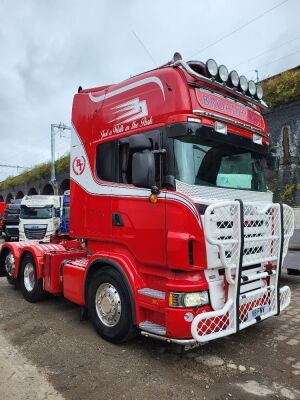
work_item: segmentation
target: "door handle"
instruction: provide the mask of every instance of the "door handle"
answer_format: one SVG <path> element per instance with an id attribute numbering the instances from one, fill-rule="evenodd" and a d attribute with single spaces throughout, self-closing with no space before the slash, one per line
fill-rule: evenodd
<path id="1" fill-rule="evenodd" d="M 122 218 L 120 214 L 115 212 L 113 213 L 112 214 L 112 226 L 116 226 L 119 227 L 124 226 L 124 223 Z"/>

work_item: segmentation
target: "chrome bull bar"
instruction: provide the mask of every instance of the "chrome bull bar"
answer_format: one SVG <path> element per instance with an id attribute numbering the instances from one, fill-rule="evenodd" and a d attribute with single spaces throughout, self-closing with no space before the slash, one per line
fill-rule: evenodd
<path id="1" fill-rule="evenodd" d="M 225 273 L 224 278 L 228 287 L 228 294 L 221 308 L 199 314 L 194 319 L 191 326 L 191 332 L 194 339 L 199 342 L 205 342 L 232 334 L 271 316 L 277 315 L 289 305 L 291 297 L 289 286 L 279 287 L 280 281 L 282 262 L 287 252 L 289 239 L 292 235 L 294 227 L 293 212 L 291 208 L 282 204 L 250 203 L 238 200 L 234 201 L 218 202 L 207 207 L 203 220 L 207 244 L 217 247 L 219 258 L 221 262 L 220 268 L 224 269 Z M 241 286 L 246 282 L 251 282 L 260 280 L 262 287 L 241 294 Z M 247 273 L 253 264 L 262 266 L 258 271 Z M 272 264 L 272 268 L 265 268 L 267 264 Z M 208 265 L 208 268 L 214 268 L 214 265 Z"/>

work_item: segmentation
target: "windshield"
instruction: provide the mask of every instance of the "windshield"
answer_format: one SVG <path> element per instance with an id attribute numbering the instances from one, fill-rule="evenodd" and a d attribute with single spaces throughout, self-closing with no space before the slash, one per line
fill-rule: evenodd
<path id="1" fill-rule="evenodd" d="M 33 207 L 21 206 L 21 210 L 20 217 L 22 219 L 48 219 L 52 218 L 52 208 L 51 206 L 43 207 Z"/>
<path id="2" fill-rule="evenodd" d="M 257 191 L 267 191 L 263 169 L 263 161 L 262 157 L 246 149 L 240 148 L 234 146 L 216 142 L 217 143 L 208 142 L 191 137 L 186 136 L 174 139 L 175 171 L 175 178 L 191 185 L 213 186 L 225 188 L 242 189 Z"/>

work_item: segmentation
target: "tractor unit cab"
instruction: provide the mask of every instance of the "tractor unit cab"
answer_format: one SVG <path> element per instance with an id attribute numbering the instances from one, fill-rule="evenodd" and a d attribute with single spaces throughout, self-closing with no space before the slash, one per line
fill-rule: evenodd
<path id="1" fill-rule="evenodd" d="M 19 199 L 15 200 L 11 200 L 11 202 L 6 204 L 5 211 L 4 209 L 3 223 L 3 227 L 2 234 L 5 239 L 5 241 L 18 241 L 19 239 L 19 225 L 20 209 L 20 205 L 21 201 L 22 200 Z"/>
<path id="2" fill-rule="evenodd" d="M 119 343 L 129 339 L 137 332 L 162 340 L 188 346 L 229 335 L 267 318 L 278 314 L 288 306 L 291 296 L 289 286 L 280 287 L 281 266 L 293 231 L 293 211 L 288 206 L 272 203 L 272 193 L 267 190 L 264 172 L 265 166 L 277 164 L 269 151 L 269 135 L 262 113 L 264 107 L 261 87 L 223 66 L 218 67 L 214 60 L 184 62 L 177 53 L 171 62 L 118 84 L 89 89 L 80 88 L 74 98 L 72 116 L 70 212 L 70 238 L 62 234 L 46 244 L 28 241 L 4 244 L 0 252 L 0 276 L 5 274 L 10 283 L 18 282 L 27 301 L 38 301 L 47 292 L 64 297 L 81 306 L 82 318 L 88 314 L 100 336 L 112 342 Z"/>
<path id="3" fill-rule="evenodd" d="M 3 225 L 4 217 L 4 213 L 6 206 L 6 202 L 0 202 L 0 239 L 2 235 Z"/>
<path id="4" fill-rule="evenodd" d="M 60 224 L 62 205 L 62 196 L 48 195 L 34 195 L 30 196 L 26 196 L 22 199 L 20 215 L 19 236 L 20 241 L 29 240 L 35 240 L 49 242 L 51 236 L 57 233 L 60 229 Z"/>
<path id="5" fill-rule="evenodd" d="M 234 71 L 229 73 L 225 65 L 218 66 L 212 58 L 205 64 L 198 61 L 185 62 L 177 55 L 176 60 L 156 69 L 131 78 L 120 84 L 79 91 L 74 99 L 72 121 L 73 127 L 71 157 L 71 236 L 87 238 L 87 246 L 92 254 L 105 252 L 128 258 L 137 277 L 133 289 L 137 304 L 138 325 L 144 335 L 182 341 L 192 335 L 194 341 L 206 341 L 233 333 L 269 316 L 277 314 L 290 303 L 289 287 L 279 288 L 281 266 L 293 231 L 293 214 L 289 206 L 272 203 L 272 193 L 267 190 L 264 172 L 266 165 L 275 161 L 269 151 L 269 134 L 262 112 L 266 107 L 262 100 L 262 88 Z M 80 212 L 85 217 L 78 219 Z"/>

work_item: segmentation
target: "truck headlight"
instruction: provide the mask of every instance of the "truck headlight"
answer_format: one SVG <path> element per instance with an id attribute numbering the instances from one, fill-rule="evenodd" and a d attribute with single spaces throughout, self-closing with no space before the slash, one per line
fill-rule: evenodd
<path id="1" fill-rule="evenodd" d="M 178 293 L 174 292 L 170 292 L 169 297 L 169 307 L 184 308 L 198 307 L 201 306 L 206 305 L 209 303 L 209 299 L 208 292 L 206 291 L 200 291 L 200 292 Z"/>

